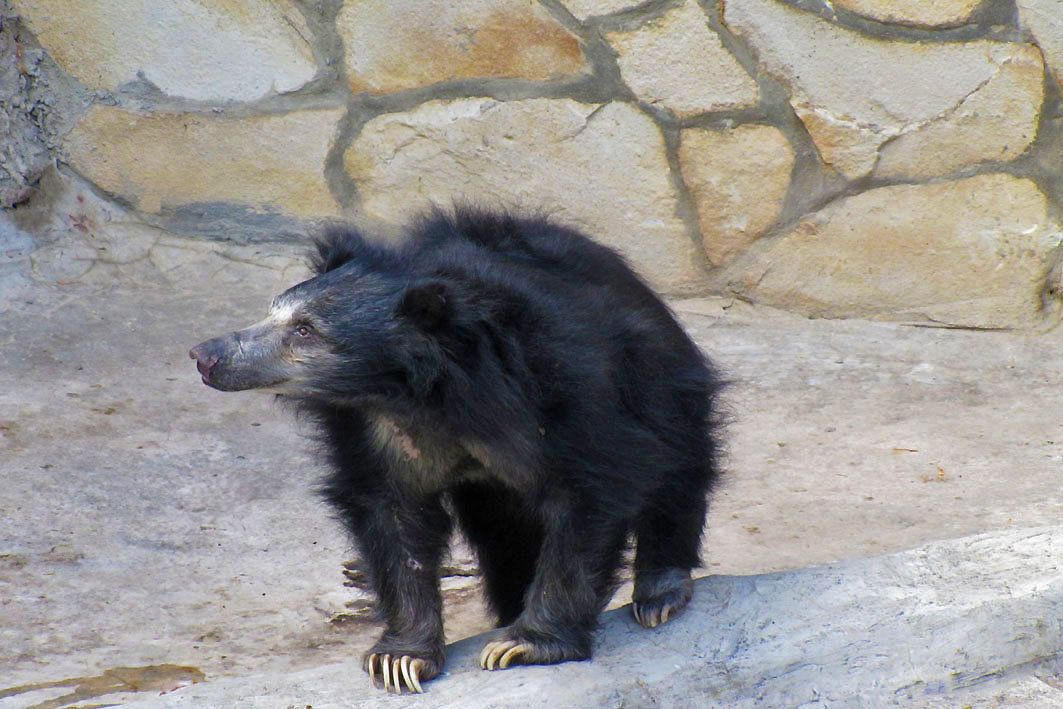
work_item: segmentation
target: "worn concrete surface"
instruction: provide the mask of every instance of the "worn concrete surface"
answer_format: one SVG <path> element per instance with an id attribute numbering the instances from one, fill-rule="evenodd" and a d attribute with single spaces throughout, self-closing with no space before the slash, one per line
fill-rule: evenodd
<path id="1" fill-rule="evenodd" d="M 196 680 L 309 672 L 346 681 L 358 693 L 364 682 L 354 662 L 378 630 L 346 612 L 357 596 L 343 585 L 342 563 L 351 558 L 348 543 L 312 489 L 322 473 L 303 431 L 264 395 L 218 393 L 202 386 L 186 353 L 190 344 L 261 316 L 271 295 L 299 273 L 292 247 L 213 245 L 170 237 L 144 240 L 144 253 L 125 261 L 103 258 L 74 227 L 32 253 L 28 236 L 0 223 L 0 618 L 0 707 L 94 705 L 154 696 Z M 706 573 L 730 576 L 765 573 L 891 552 L 970 533 L 1061 524 L 1063 442 L 1063 330 L 1019 333 L 919 328 L 896 324 L 812 320 L 716 299 L 674 303 L 686 325 L 732 379 L 728 472 L 712 506 L 705 543 Z M 454 640 L 488 629 L 475 595 L 465 588 L 448 597 L 448 636 Z M 722 578 L 702 582 L 701 607 L 707 611 L 731 593 L 739 603 L 760 581 Z M 633 657 L 643 657 L 660 635 L 637 635 L 622 613 L 609 621 L 608 643 L 634 644 Z M 537 669 L 491 680 L 534 689 L 556 676 Z M 451 681 L 467 670 L 473 648 L 452 652 Z M 890 595 L 924 600 L 914 584 L 893 586 Z M 600 675 L 593 664 L 574 666 L 584 679 Z M 860 576 L 860 565 L 839 568 L 837 578 Z M 84 269 L 62 264 L 69 258 L 91 261 Z M 881 594 L 872 586 L 861 590 L 870 603 Z M 627 603 L 628 590 L 620 589 L 615 604 Z M 787 632 L 809 633 L 787 620 Z"/>

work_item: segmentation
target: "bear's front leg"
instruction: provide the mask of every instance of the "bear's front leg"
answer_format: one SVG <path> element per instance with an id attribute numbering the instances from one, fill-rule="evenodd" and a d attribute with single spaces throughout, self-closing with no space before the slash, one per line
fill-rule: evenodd
<path id="1" fill-rule="evenodd" d="M 479 657 L 481 666 L 486 670 L 504 669 L 515 664 L 550 664 L 591 658 L 593 635 L 599 615 L 615 589 L 616 577 L 628 531 L 623 521 L 611 519 L 610 511 L 604 508 L 590 509 L 585 505 L 578 507 L 559 500 L 542 508 L 544 536 L 533 580 L 526 593 L 524 610 L 513 624 L 503 630 L 500 638 L 487 643 Z"/>
<path id="2" fill-rule="evenodd" d="M 439 675 L 444 665 L 444 641 L 439 572 L 440 562 L 449 540 L 451 523 L 437 496 L 424 496 L 413 493 L 400 495 L 386 487 L 371 494 L 365 488 L 358 494 L 347 496 L 339 506 L 354 535 L 362 554 L 371 584 L 377 596 L 380 615 L 387 625 L 384 633 L 363 659 L 363 667 L 369 674 L 374 685 L 401 693 L 403 687 L 414 692 L 423 692 L 422 683 Z"/>

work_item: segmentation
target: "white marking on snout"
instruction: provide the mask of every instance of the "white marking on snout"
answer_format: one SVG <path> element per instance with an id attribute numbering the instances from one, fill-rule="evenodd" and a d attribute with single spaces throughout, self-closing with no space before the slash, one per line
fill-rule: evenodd
<path id="1" fill-rule="evenodd" d="M 285 325 L 291 322 L 296 310 L 296 303 L 286 302 L 274 302 L 271 307 L 263 323 L 269 323 L 277 325 Z"/>

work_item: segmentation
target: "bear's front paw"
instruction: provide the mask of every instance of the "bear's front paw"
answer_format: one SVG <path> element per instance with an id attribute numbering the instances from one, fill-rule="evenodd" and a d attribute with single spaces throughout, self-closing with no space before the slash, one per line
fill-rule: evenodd
<path id="1" fill-rule="evenodd" d="M 442 670 L 443 661 L 417 654 L 371 652 L 366 656 L 363 664 L 370 677 L 371 685 L 378 686 L 376 677 L 380 674 L 385 692 L 394 691 L 401 695 L 403 687 L 415 693 L 424 692 L 421 682 L 429 680 L 439 675 Z"/>

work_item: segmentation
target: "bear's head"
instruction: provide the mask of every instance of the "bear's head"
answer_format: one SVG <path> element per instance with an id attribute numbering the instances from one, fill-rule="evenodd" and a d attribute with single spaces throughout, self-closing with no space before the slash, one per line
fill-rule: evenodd
<path id="1" fill-rule="evenodd" d="M 204 383 L 223 392 L 263 388 L 284 396 L 300 399 L 324 399 L 334 404 L 351 403 L 371 397 L 393 398 L 411 394 L 424 394 L 441 371 L 443 354 L 436 336 L 446 327 L 453 314 L 452 286 L 439 276 L 419 276 L 406 251 L 370 243 L 354 231 L 333 231 L 316 240 L 316 253 L 310 258 L 314 277 L 296 285 L 274 298 L 265 318 L 250 327 L 200 343 L 190 350 Z"/>

